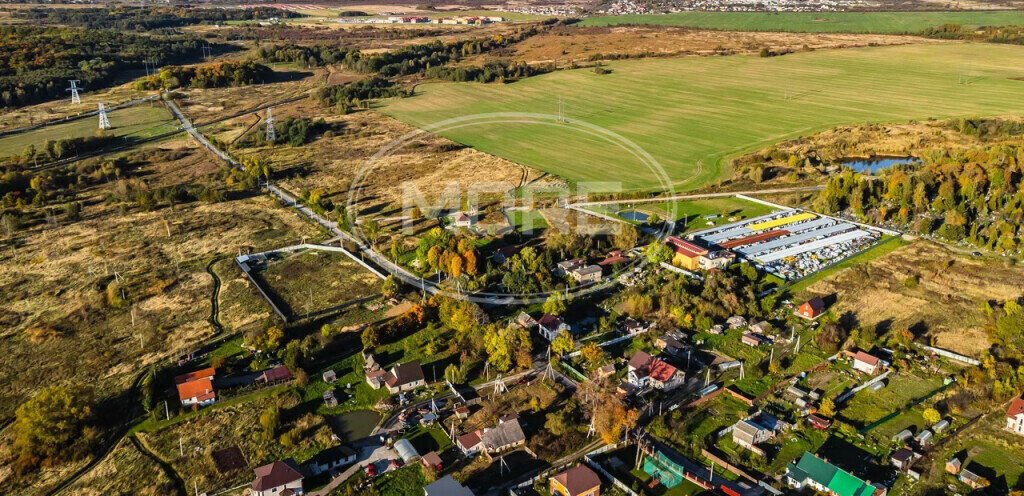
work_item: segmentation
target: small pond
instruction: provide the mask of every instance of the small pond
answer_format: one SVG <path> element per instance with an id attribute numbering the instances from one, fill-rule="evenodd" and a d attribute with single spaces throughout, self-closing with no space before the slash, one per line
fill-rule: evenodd
<path id="1" fill-rule="evenodd" d="M 342 438 L 343 442 L 350 442 L 364 438 L 370 435 L 373 429 L 383 417 L 378 412 L 371 410 L 355 410 L 331 417 L 329 421 L 331 426 L 336 434 Z"/>
<path id="2" fill-rule="evenodd" d="M 619 212 L 618 215 L 622 218 L 630 221 L 642 223 L 647 221 L 650 215 L 639 211 L 631 210 L 627 211 Z"/>
<path id="3" fill-rule="evenodd" d="M 842 160 L 839 164 L 850 168 L 858 172 L 874 174 L 879 171 L 890 167 L 897 164 L 921 164 L 921 159 L 914 157 L 872 157 L 867 159 L 859 158 Z"/>

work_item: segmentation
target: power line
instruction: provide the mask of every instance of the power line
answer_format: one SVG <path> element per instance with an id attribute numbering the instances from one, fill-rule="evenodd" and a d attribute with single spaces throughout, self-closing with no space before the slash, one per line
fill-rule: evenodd
<path id="1" fill-rule="evenodd" d="M 266 140 L 271 143 L 276 141 L 276 131 L 274 126 L 274 122 L 272 112 L 272 108 L 267 108 L 266 113 Z"/>

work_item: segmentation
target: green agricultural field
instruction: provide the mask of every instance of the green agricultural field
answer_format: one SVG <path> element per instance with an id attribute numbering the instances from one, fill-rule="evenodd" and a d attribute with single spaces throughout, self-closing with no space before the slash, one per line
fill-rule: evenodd
<path id="1" fill-rule="evenodd" d="M 178 122 L 162 104 L 157 103 L 152 106 L 146 103 L 113 111 L 107 114 L 113 129 L 105 131 L 106 135 L 146 138 L 172 131 L 178 127 Z M 0 137 L 0 157 L 20 154 L 30 143 L 41 151 L 47 141 L 94 136 L 98 133 L 98 117 L 89 117 L 22 133 Z"/>
<path id="2" fill-rule="evenodd" d="M 599 75 L 589 70 L 559 71 L 510 84 L 436 83 L 419 85 L 415 97 L 388 101 L 383 112 L 420 127 L 454 118 L 501 111 L 557 115 L 559 98 L 565 102 L 565 116 L 618 133 L 649 153 L 666 171 L 675 190 L 692 190 L 728 176 L 728 158 L 783 140 L 845 124 L 981 115 L 1024 114 L 1024 80 L 1024 47 L 988 44 L 951 43 L 807 52 L 769 58 L 750 56 L 634 60 L 609 63 L 610 74 Z M 576 181 L 621 181 L 624 189 L 660 189 L 657 177 L 630 151 L 585 131 L 550 120 L 540 123 L 505 118 L 500 122 L 463 125 L 439 133 L 466 145 Z"/>
<path id="3" fill-rule="evenodd" d="M 580 24 L 586 26 L 649 25 L 681 26 L 723 30 L 845 33 L 867 33 L 890 34 L 916 33 L 930 27 L 936 27 L 946 24 L 959 24 L 971 27 L 1017 25 L 1024 24 L 1024 11 L 1009 11 L 948 12 L 791 12 L 775 13 L 753 12 L 688 12 L 658 15 L 597 16 L 584 19 Z"/>
<path id="4" fill-rule="evenodd" d="M 676 221 L 688 217 L 690 223 L 686 230 L 690 231 L 708 228 L 712 226 L 728 223 L 730 217 L 737 217 L 743 219 L 754 217 L 772 212 L 774 208 L 766 205 L 750 201 L 737 197 L 723 197 L 692 200 L 682 200 L 658 202 L 648 202 L 593 205 L 586 208 L 592 211 L 609 215 L 615 215 L 635 210 L 649 215 L 654 214 L 658 215 L 660 219 Z M 706 215 L 719 215 L 713 219 L 702 219 Z"/>

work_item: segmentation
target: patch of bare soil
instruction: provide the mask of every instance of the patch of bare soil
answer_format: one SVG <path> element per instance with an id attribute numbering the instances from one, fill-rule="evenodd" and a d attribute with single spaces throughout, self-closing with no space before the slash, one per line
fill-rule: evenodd
<path id="1" fill-rule="evenodd" d="M 955 252 L 939 244 L 928 241 L 916 241 L 866 264 L 855 266 L 820 281 L 809 287 L 807 293 L 835 299 L 834 312 L 858 326 L 875 326 L 882 333 L 891 328 L 907 328 L 916 334 L 934 338 L 937 346 L 974 356 L 990 346 L 986 326 L 988 319 L 981 307 L 983 301 L 1003 302 L 1020 297 L 1024 291 L 1020 283 L 1024 278 L 1024 268 L 1007 264 L 1000 259 L 973 257 Z M 918 284 L 908 284 L 907 280 L 916 277 Z"/>

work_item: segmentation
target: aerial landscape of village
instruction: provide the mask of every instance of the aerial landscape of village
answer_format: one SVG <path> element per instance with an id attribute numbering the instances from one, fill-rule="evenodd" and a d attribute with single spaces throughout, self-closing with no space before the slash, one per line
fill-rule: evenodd
<path id="1" fill-rule="evenodd" d="M 0 485 L 3 493 L 32 496 L 551 496 L 1024 495 L 1024 2 L 1016 0 L 427 0 L 319 0 L 303 3 L 155 0 L 0 0 L 0 384 Z"/>

